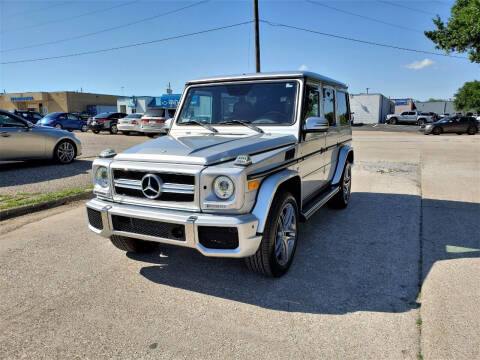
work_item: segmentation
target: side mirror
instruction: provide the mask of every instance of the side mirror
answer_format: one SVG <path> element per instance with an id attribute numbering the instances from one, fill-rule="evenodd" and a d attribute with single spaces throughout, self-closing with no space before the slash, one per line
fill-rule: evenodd
<path id="1" fill-rule="evenodd" d="M 328 131 L 329 125 L 329 124 L 328 120 L 323 117 L 310 117 L 306 119 L 304 128 L 305 132 L 309 133 L 314 132 L 324 132 Z"/>

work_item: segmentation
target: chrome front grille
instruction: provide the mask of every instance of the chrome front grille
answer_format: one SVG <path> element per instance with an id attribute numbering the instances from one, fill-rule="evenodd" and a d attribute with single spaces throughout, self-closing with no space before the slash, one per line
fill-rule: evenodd
<path id="1" fill-rule="evenodd" d="M 178 203 L 194 202 L 195 196 L 195 175 L 189 174 L 179 174 L 154 171 L 133 170 L 117 169 L 113 169 L 113 182 L 115 193 L 122 196 L 141 199 L 157 203 L 160 202 L 180 202 Z M 147 196 L 144 188 L 146 184 L 142 185 L 142 180 L 149 174 L 153 175 L 161 181 L 159 196 L 152 198 Z M 147 191 L 147 195 L 150 195 Z"/>

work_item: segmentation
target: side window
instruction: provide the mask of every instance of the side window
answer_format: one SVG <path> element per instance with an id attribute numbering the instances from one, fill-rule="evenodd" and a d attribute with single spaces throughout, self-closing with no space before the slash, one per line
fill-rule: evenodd
<path id="1" fill-rule="evenodd" d="M 68 116 L 67 114 L 68 120 L 78 120 L 78 118 L 72 114 L 68 114 Z"/>
<path id="2" fill-rule="evenodd" d="M 408 115 L 416 115 L 416 113 L 414 112 L 409 112 Z"/>
<path id="3" fill-rule="evenodd" d="M 175 114 L 175 109 L 168 109 L 168 116 L 169 118 L 173 118 Z"/>
<path id="4" fill-rule="evenodd" d="M 349 117 L 347 101 L 347 96 L 348 96 L 345 92 L 341 91 L 337 91 L 337 122 L 341 125 L 348 125 L 349 121 Z"/>
<path id="5" fill-rule="evenodd" d="M 63 120 L 67 119 L 67 118 L 66 114 L 61 114 L 58 118 Z"/>
<path id="6" fill-rule="evenodd" d="M 305 114 L 304 119 L 306 119 L 309 117 L 319 117 L 320 115 L 320 107 L 319 105 L 320 95 L 316 86 L 307 85 L 306 91 L 305 106 L 305 111 L 304 109 Z"/>
<path id="7" fill-rule="evenodd" d="M 402 112 L 401 115 L 404 116 L 410 114 L 407 112 Z"/>
<path id="8" fill-rule="evenodd" d="M 323 89 L 323 99 L 322 97 L 323 109 L 324 117 L 328 120 L 329 124 L 329 126 L 336 126 L 335 107 L 335 96 L 333 88 L 325 87 Z"/>
<path id="9" fill-rule="evenodd" d="M 0 114 L 0 127 L 25 127 L 25 124 L 21 121 L 14 118 L 9 117 L 8 115 Z"/>

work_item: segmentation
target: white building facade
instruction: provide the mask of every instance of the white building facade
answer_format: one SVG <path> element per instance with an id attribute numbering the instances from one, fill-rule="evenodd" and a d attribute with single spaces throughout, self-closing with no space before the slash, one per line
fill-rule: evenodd
<path id="1" fill-rule="evenodd" d="M 382 94 L 350 94 L 350 107 L 353 114 L 355 124 L 366 124 L 385 123 L 386 115 L 393 113 L 394 109 L 394 103 Z"/>

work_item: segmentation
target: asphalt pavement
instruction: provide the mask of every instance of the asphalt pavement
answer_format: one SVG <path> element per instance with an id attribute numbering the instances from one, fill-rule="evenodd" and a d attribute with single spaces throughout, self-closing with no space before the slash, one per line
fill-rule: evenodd
<path id="1" fill-rule="evenodd" d="M 415 359 L 421 352 L 428 359 L 453 358 L 473 358 L 480 345 L 476 330 L 480 319 L 478 301 L 480 294 L 478 279 L 479 252 L 450 252 L 465 247 L 480 248 L 478 225 L 472 225 L 472 219 L 478 219 L 480 196 L 478 137 L 428 137 L 405 134 L 369 133 L 354 133 L 356 163 L 353 174 L 353 192 L 350 206 L 345 210 L 322 209 L 307 223 L 301 226 L 300 239 L 294 264 L 286 276 L 275 280 L 248 273 L 241 260 L 205 258 L 194 250 L 163 246 L 155 253 L 148 255 L 125 254 L 88 230 L 84 204 L 74 204 L 5 221 L 0 224 L 0 359 L 31 358 L 194 358 L 203 359 L 248 358 L 270 358 Z M 455 291 L 471 301 L 451 301 L 449 291 Z M 420 307 L 417 296 L 424 281 L 426 285 Z M 444 264 L 454 264 L 455 272 L 450 273 Z M 451 228 L 445 219 L 453 219 Z M 455 346 L 448 346 L 448 341 L 455 341 Z M 437 328 L 439 322 L 446 331 Z"/>

